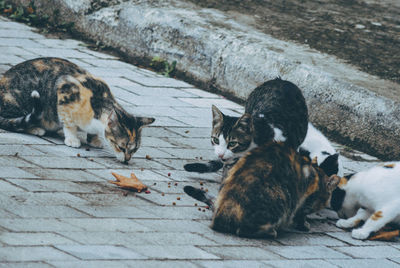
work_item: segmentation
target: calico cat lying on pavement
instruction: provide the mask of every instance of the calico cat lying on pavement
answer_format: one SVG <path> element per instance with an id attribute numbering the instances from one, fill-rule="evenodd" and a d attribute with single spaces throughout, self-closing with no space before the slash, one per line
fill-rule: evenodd
<path id="1" fill-rule="evenodd" d="M 392 223 L 400 225 L 400 162 L 392 162 L 350 175 L 345 178 L 342 178 L 337 189 L 333 193 L 331 201 L 331 207 L 338 212 L 339 218 L 348 218 L 338 220 L 336 225 L 341 228 L 350 228 L 357 227 L 362 221 L 366 222 L 362 226 L 352 231 L 352 237 L 356 239 L 366 239 L 373 233 L 378 231 L 386 225 Z"/>
<path id="2" fill-rule="evenodd" d="M 277 78 L 266 82 L 254 89 L 248 98 L 246 103 L 245 112 L 241 117 L 234 117 L 223 114 L 217 107 L 212 106 L 212 112 L 213 116 L 211 140 L 215 153 L 219 159 L 208 163 L 197 163 L 187 164 L 184 166 L 185 170 L 193 172 L 215 172 L 223 166 L 225 176 L 228 169 L 242 156 L 247 152 L 256 147 L 269 142 L 273 140 L 283 142 L 288 146 L 295 149 L 304 141 L 307 132 L 308 114 L 306 103 L 301 91 L 298 87 L 290 82 Z"/>
<path id="3" fill-rule="evenodd" d="M 117 103 L 105 82 L 93 76 L 76 65 L 64 59 L 56 58 L 38 58 L 21 63 L 8 70 L 0 80 L 0 127 L 10 131 L 23 132 L 41 136 L 48 131 L 56 131 L 62 128 L 65 138 L 64 142 L 67 146 L 80 147 L 81 143 L 77 136 L 77 129 L 83 130 L 88 133 L 87 139 L 89 144 L 95 147 L 101 147 L 104 139 L 110 146 L 119 160 L 127 162 L 131 159 L 132 154 L 138 150 L 141 140 L 141 128 L 154 122 L 154 118 L 138 117 L 129 114 Z"/>
<path id="4" fill-rule="evenodd" d="M 317 211 L 329 205 L 331 194 L 341 179 L 335 175 L 328 177 L 317 164 L 315 158 L 312 163 L 309 158 L 302 156 L 289 146 L 282 143 L 271 142 L 251 150 L 236 163 L 230 170 L 227 176 L 223 179 L 219 193 L 216 200 L 204 191 L 187 185 L 183 190 L 190 196 L 209 205 L 214 212 L 213 214 L 211 228 L 221 232 L 233 233 L 239 236 L 252 237 L 275 237 L 278 230 L 291 226 L 301 230 L 308 230 L 309 226 L 305 219 L 306 215 Z"/>

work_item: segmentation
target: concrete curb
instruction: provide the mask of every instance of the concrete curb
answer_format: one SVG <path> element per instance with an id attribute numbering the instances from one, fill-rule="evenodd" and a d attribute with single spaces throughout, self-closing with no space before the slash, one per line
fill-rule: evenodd
<path id="1" fill-rule="evenodd" d="M 77 30 L 89 38 L 106 44 L 134 58 L 147 59 L 158 56 L 170 62 L 177 61 L 177 69 L 187 77 L 203 85 L 243 99 L 259 84 L 278 75 L 297 84 L 303 91 L 309 107 L 310 120 L 338 141 L 349 144 L 353 147 L 385 159 L 400 159 L 400 107 L 398 97 L 400 86 L 359 71 L 355 68 L 340 61 L 334 57 L 319 53 L 305 46 L 277 40 L 256 30 L 247 24 L 248 19 L 237 14 L 233 16 L 215 10 L 199 8 L 193 5 L 174 0 L 162 1 L 131 1 L 125 2 L 117 0 L 107 1 L 108 7 L 97 8 L 99 1 L 91 0 L 35 0 L 39 13 L 44 13 L 54 18 L 55 10 L 59 10 L 57 17 L 58 21 L 74 22 Z"/>

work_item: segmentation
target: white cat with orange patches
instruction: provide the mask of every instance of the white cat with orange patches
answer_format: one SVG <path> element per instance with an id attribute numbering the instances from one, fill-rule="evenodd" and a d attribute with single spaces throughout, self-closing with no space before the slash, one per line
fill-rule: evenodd
<path id="1" fill-rule="evenodd" d="M 374 232 L 378 231 L 389 223 L 400 224 L 400 162 L 392 162 L 386 164 L 374 167 L 368 170 L 357 173 L 353 175 L 348 179 L 342 178 L 338 187 L 337 192 L 333 194 L 331 204 L 334 202 L 340 218 L 348 218 L 338 220 L 336 226 L 343 228 L 352 228 L 357 226 L 362 221 L 366 222 L 359 228 L 352 230 L 352 237 L 356 239 L 366 239 Z"/>

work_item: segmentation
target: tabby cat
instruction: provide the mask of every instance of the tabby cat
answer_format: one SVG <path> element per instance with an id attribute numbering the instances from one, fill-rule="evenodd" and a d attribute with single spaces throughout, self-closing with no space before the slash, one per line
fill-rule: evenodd
<path id="1" fill-rule="evenodd" d="M 245 113 L 240 117 L 234 117 L 223 114 L 216 106 L 212 105 L 212 112 L 213 116 L 211 140 L 215 153 L 219 159 L 207 163 L 197 163 L 187 164 L 184 166 L 185 170 L 193 172 L 213 172 L 219 170 L 224 164 L 224 173 L 242 156 L 247 152 L 256 147 L 272 140 L 284 142 L 292 148 L 297 149 L 304 140 L 307 132 L 308 114 L 306 103 L 301 91 L 296 85 L 288 81 L 277 78 L 266 82 L 254 89 L 247 99 L 245 109 Z"/>
<path id="2" fill-rule="evenodd" d="M 96 147 L 101 147 L 104 140 L 109 144 L 120 161 L 128 162 L 133 154 L 138 150 L 141 140 L 141 128 L 154 122 L 154 118 L 136 117 L 127 113 L 115 100 L 107 84 L 76 65 L 64 59 L 56 58 L 38 58 L 23 62 L 13 67 L 4 74 L 0 81 L 0 128 L 17 132 L 24 132 L 40 136 L 48 132 L 57 131 L 62 128 L 65 138 L 64 142 L 67 146 L 80 147 L 81 143 L 77 136 L 77 129 L 88 132 L 87 139 L 89 144 Z"/>
<path id="3" fill-rule="evenodd" d="M 329 205 L 331 194 L 341 179 L 335 175 L 328 177 L 318 166 L 315 158 L 312 162 L 309 158 L 302 156 L 292 148 L 282 143 L 270 142 L 252 150 L 243 157 L 232 167 L 227 176 L 223 181 L 218 195 L 215 202 L 210 195 L 199 189 L 188 186 L 184 187 L 185 192 L 196 199 L 209 204 L 214 211 L 212 221 L 211 228 L 217 231 L 236 234 L 240 236 L 251 237 L 275 237 L 278 230 L 291 226 L 301 230 L 308 230 L 309 226 L 305 219 L 305 215 L 319 210 Z"/>

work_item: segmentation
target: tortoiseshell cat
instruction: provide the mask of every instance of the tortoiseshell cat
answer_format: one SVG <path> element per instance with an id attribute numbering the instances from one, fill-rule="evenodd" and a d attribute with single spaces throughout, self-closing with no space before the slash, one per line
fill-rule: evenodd
<path id="1" fill-rule="evenodd" d="M 119 160 L 127 162 L 131 159 L 132 154 L 138 150 L 141 140 L 141 128 L 153 122 L 154 118 L 136 117 L 127 113 L 115 100 L 107 84 L 76 65 L 64 59 L 56 58 L 38 58 L 23 62 L 13 67 L 4 74 L 0 81 L 0 127 L 9 131 L 24 132 L 40 136 L 48 132 L 57 131 L 62 128 L 65 136 L 65 144 L 72 147 L 80 147 L 81 143 L 77 136 L 77 129 L 83 130 L 88 133 L 87 139 L 89 144 L 96 147 L 101 147 L 103 138 L 110 146 Z"/>
<path id="2" fill-rule="evenodd" d="M 312 161 L 308 158 L 302 156 L 292 148 L 282 143 L 270 142 L 252 150 L 240 159 L 230 170 L 227 177 L 223 181 L 218 195 L 215 201 L 203 191 L 190 186 L 184 188 L 185 192 L 196 199 L 209 204 L 214 211 L 211 228 L 220 232 L 231 233 L 247 237 L 275 237 L 278 230 L 291 226 L 301 230 L 308 230 L 309 226 L 305 219 L 306 215 L 319 210 L 329 205 L 331 194 L 341 179 L 335 175 L 328 177 L 318 165 L 316 159 Z"/>
<path id="3" fill-rule="evenodd" d="M 223 114 L 216 106 L 212 105 L 212 112 L 213 116 L 212 127 L 211 142 L 214 147 L 215 153 L 220 159 L 208 162 L 210 163 L 191 163 L 184 166 L 185 170 L 193 172 L 213 172 L 219 170 L 224 164 L 224 173 L 242 156 L 250 150 L 258 146 L 273 140 L 283 142 L 290 147 L 297 149 L 304 140 L 307 132 L 308 116 L 308 112 L 305 100 L 300 89 L 294 83 L 277 78 L 266 82 L 254 89 L 248 98 L 245 109 L 245 113 L 240 117 L 234 117 Z"/>

